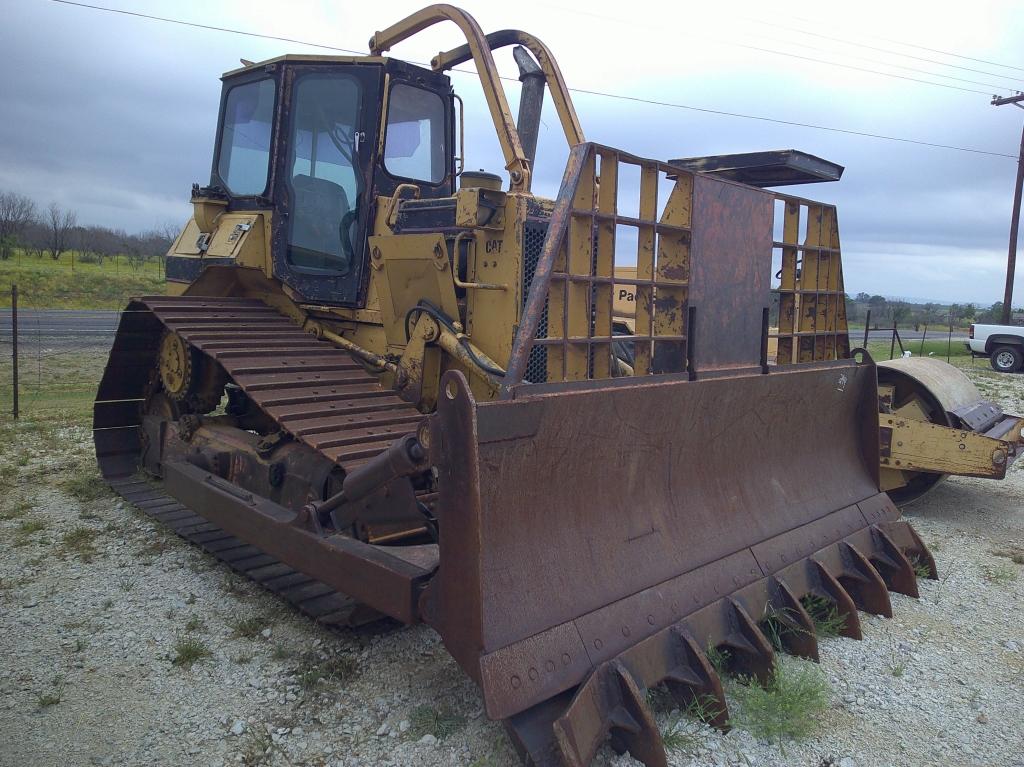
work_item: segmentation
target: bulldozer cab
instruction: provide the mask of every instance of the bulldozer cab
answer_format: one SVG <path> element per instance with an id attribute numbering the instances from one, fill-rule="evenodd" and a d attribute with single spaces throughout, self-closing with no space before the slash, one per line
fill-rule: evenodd
<path id="1" fill-rule="evenodd" d="M 453 93 L 448 77 L 398 61 L 372 58 L 345 61 L 288 56 L 225 74 L 211 184 L 204 192 L 220 196 L 230 211 L 271 210 L 270 254 L 275 275 L 307 302 L 359 307 L 365 302 L 367 242 L 376 197 L 393 195 L 400 185 L 413 185 L 417 198 L 446 197 L 453 193 Z"/>

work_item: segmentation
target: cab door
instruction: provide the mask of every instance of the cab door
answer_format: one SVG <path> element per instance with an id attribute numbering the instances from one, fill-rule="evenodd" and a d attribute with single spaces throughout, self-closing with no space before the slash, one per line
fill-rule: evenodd
<path id="1" fill-rule="evenodd" d="M 283 98 L 274 196 L 276 213 L 274 222 L 273 255 L 275 275 L 307 301 L 332 305 L 359 306 L 362 300 L 363 273 L 366 266 L 366 233 L 373 196 L 371 183 L 377 128 L 380 118 L 381 65 L 334 64 L 287 65 L 283 77 Z"/>

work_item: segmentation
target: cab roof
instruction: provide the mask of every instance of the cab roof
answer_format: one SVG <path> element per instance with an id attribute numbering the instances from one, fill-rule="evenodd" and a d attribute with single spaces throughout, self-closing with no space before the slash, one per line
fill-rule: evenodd
<path id="1" fill-rule="evenodd" d="M 372 64 L 386 64 L 391 58 L 382 56 L 347 56 L 292 54 L 287 54 L 257 62 L 251 63 L 224 73 L 221 79 L 256 70 L 273 64 L 285 62 L 300 63 L 328 63 L 349 64 L 353 63 Z"/>

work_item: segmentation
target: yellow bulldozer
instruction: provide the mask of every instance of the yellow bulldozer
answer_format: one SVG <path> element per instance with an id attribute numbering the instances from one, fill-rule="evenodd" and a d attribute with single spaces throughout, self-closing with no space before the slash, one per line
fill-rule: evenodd
<path id="1" fill-rule="evenodd" d="M 835 605 L 847 636 L 860 637 L 857 609 L 890 615 L 889 589 L 916 596 L 918 575 L 937 576 L 932 556 L 883 489 L 960 469 L 961 463 L 910 464 L 906 420 L 941 422 L 939 437 L 1004 450 L 1002 469 L 1015 455 L 1019 421 L 1000 434 L 951 421 L 953 409 L 901 379 L 878 388 L 882 369 L 849 341 L 835 208 L 677 163 L 646 159 L 586 140 L 558 65 L 537 37 L 512 29 L 485 35 L 468 13 L 436 4 L 376 34 L 365 57 L 282 56 L 225 74 L 211 180 L 192 192 L 193 215 L 167 258 L 168 295 L 135 298 L 124 311 L 95 405 L 94 436 L 101 472 L 126 499 L 327 625 L 354 625 L 384 616 L 433 627 L 457 662 L 480 686 L 488 717 L 504 721 L 526 763 L 585 766 L 606 743 L 650 766 L 667 763 L 645 692 L 661 684 L 682 702 L 713 700 L 717 725 L 729 718 L 712 649 L 731 672 L 766 679 L 777 649 L 816 659 L 811 601 Z M 444 72 L 472 61 L 505 159 L 504 175 L 468 171 L 463 153 L 461 103 Z M 531 194 L 540 109 L 547 90 L 570 149 L 556 199 Z M 467 44 L 439 54 L 428 70 L 382 54 L 439 21 L 456 24 Z M 518 117 L 511 113 L 491 51 L 513 45 L 524 83 Z M 782 619 L 779 648 L 766 637 L 765 622 Z M 628 313 L 615 308 L 621 289 L 633 297 Z"/>

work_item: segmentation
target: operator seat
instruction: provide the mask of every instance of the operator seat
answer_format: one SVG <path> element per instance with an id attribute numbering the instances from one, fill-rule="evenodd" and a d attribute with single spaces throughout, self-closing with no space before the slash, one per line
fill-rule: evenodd
<path id="1" fill-rule="evenodd" d="M 292 263 L 301 267 L 347 272 L 351 266 L 349 254 L 352 248 L 343 246 L 343 237 L 350 237 L 349 231 L 342 231 L 343 227 L 348 230 L 353 217 L 347 215 L 351 210 L 345 189 L 335 182 L 303 174 L 293 176 L 294 204 L 291 213 L 292 220 L 289 241 L 289 256 Z"/>

